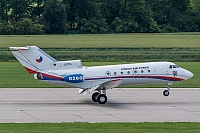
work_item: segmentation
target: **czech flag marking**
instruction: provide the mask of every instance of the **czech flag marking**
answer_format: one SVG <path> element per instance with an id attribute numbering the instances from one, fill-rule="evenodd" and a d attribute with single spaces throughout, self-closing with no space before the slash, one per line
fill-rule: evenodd
<path id="1" fill-rule="evenodd" d="M 37 62 L 40 63 L 44 60 L 43 59 L 41 56 L 38 56 L 36 59 Z"/>

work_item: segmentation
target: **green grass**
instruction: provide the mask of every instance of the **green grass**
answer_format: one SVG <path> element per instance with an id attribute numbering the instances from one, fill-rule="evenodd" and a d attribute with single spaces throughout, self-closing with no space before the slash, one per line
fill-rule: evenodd
<path id="1" fill-rule="evenodd" d="M 196 75 L 193 78 L 184 82 L 179 83 L 175 83 L 172 87 L 200 87 L 200 82 L 197 82 L 200 78 L 200 33 L 176 33 L 174 34 L 103 34 L 93 35 L 89 34 L 79 35 L 53 35 L 31 36 L 0 36 L 0 61 L 11 61 L 16 60 L 8 49 L 9 46 L 19 46 L 36 45 L 55 58 L 61 60 L 81 59 L 86 66 L 99 65 L 114 64 L 130 62 L 139 62 L 160 61 L 164 61 L 179 62 L 178 65 L 191 71 Z M 13 62 L 0 62 L 0 87 L 2 88 L 12 87 L 16 88 L 21 87 L 57 87 L 57 86 L 44 83 L 33 79 L 33 75 L 29 75 L 22 67 L 19 63 Z M 131 86 L 132 87 L 164 87 L 163 83 L 162 85 Z M 183 63 L 185 62 L 191 62 L 189 63 Z"/>
<path id="2" fill-rule="evenodd" d="M 5 36 L 0 36 L 0 48 L 7 48 L 10 46 L 18 46 L 37 45 L 38 47 L 45 48 L 114 48 L 128 48 L 132 47 L 137 48 L 148 47 L 167 48 L 178 47 L 185 48 L 189 47 L 193 48 L 200 47 L 200 33 L 178 33 L 174 34 L 94 34 L 67 35 L 54 35 L 26 36 L 11 36 L 13 35 Z"/>
<path id="3" fill-rule="evenodd" d="M 33 76 L 33 75 L 28 74 L 24 68 L 23 68 L 19 62 L 0 62 L 0 88 L 48 88 L 61 87 L 59 86 L 53 85 L 42 82 L 34 79 Z M 188 63 L 184 62 L 178 62 L 177 64 L 182 67 L 194 73 L 194 77 L 190 79 L 183 82 L 174 83 L 172 86 L 173 87 L 184 88 L 199 88 L 200 86 L 200 81 L 199 83 L 200 75 L 200 63 L 198 62 L 192 62 Z M 120 64 L 124 64 L 126 62 L 83 62 L 83 65 L 89 66 L 104 65 Z M 165 87 L 165 85 L 163 84 L 158 84 L 154 85 L 150 84 L 151 85 L 133 86 L 127 86 L 130 87 L 136 87 L 134 88 L 141 87 L 151 87 L 149 88 L 158 87 Z"/>
<path id="4" fill-rule="evenodd" d="M 80 59 L 85 62 L 107 62 L 114 61 L 112 62 L 121 61 L 135 62 L 154 61 L 163 61 L 161 60 L 176 62 L 196 62 L 200 61 L 200 33 L 176 33 L 172 34 L 99 34 L 92 35 L 94 34 L 62 35 L 51 35 L 29 36 L 11 36 L 13 35 L 5 36 L 0 36 L 0 61 L 13 61 L 14 57 L 8 49 L 8 47 L 13 46 L 26 46 L 35 45 L 41 48 L 46 52 L 52 56 L 59 60 L 65 60 Z"/>
<path id="5" fill-rule="evenodd" d="M 189 123 L 191 122 L 183 123 L 168 123 L 170 122 L 162 123 L 155 123 L 151 122 L 153 123 L 4 123 L 6 124 L 1 123 L 0 126 L 0 132 L 5 133 L 56 133 L 79 133 L 77 132 L 86 133 L 199 133 L 200 131 L 200 123 Z"/>

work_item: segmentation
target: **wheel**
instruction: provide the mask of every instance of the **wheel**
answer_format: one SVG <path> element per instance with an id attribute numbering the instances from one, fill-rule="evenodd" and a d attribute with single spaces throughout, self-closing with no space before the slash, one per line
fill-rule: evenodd
<path id="1" fill-rule="evenodd" d="M 100 93 L 96 92 L 94 94 L 93 92 L 92 99 L 94 102 L 97 102 L 97 97 L 99 94 Z"/>
<path id="2" fill-rule="evenodd" d="M 99 104 L 105 104 L 107 101 L 107 96 L 103 94 L 99 94 L 101 95 L 98 95 L 97 100 Z"/>
<path id="3" fill-rule="evenodd" d="M 165 96 L 169 96 L 169 94 L 170 94 L 168 90 L 164 90 L 166 91 L 163 91 L 163 95 Z"/>

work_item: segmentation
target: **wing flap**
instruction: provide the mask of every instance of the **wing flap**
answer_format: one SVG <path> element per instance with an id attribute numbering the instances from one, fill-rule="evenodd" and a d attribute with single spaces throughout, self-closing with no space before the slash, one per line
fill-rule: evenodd
<path id="1" fill-rule="evenodd" d="M 92 92 L 92 91 L 97 90 L 105 89 L 109 89 L 119 86 L 123 79 L 117 79 L 113 80 L 107 81 L 101 84 L 99 84 L 90 88 L 84 89 L 79 89 L 79 94 L 81 94 L 85 95 Z"/>
<path id="2" fill-rule="evenodd" d="M 117 79 L 109 81 L 108 81 L 102 84 L 102 87 L 106 89 L 109 89 L 119 86 L 123 79 Z"/>

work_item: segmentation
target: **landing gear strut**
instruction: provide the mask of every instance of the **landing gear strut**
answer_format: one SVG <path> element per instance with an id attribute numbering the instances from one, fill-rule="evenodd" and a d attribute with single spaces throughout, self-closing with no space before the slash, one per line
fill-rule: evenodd
<path id="1" fill-rule="evenodd" d="M 105 104 L 107 101 L 106 90 L 100 90 L 100 91 L 93 93 L 92 98 L 92 99 L 94 102 L 98 102 L 100 104 Z"/>
<path id="2" fill-rule="evenodd" d="M 171 83 L 167 83 L 167 87 L 166 85 L 167 89 L 168 90 L 164 90 L 163 93 L 164 96 L 169 96 L 170 92 L 170 85 L 173 85 Z"/>

